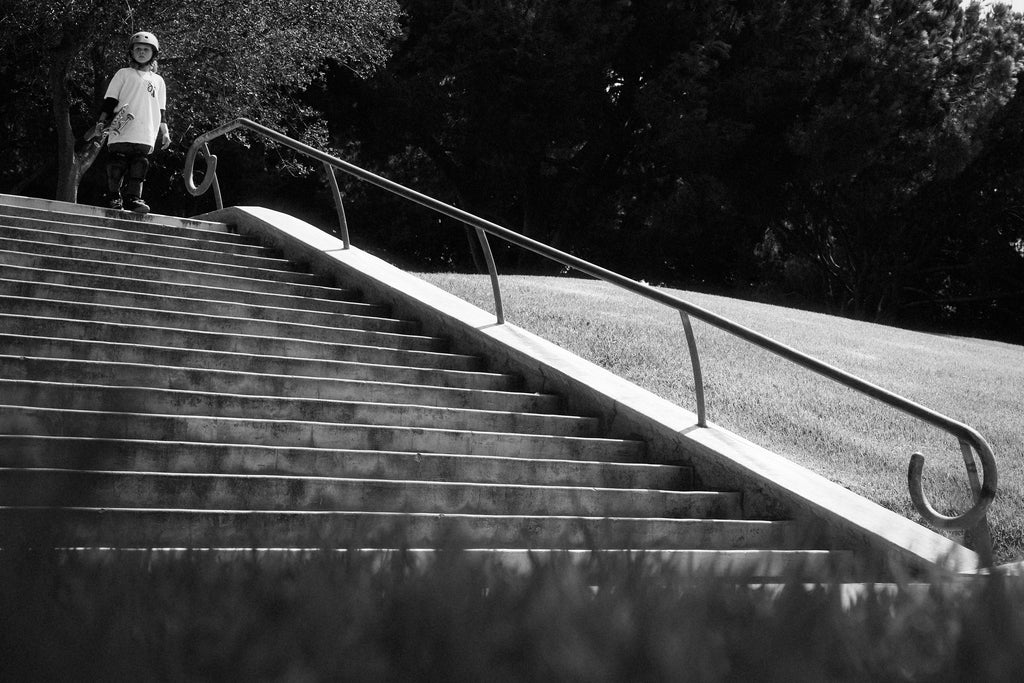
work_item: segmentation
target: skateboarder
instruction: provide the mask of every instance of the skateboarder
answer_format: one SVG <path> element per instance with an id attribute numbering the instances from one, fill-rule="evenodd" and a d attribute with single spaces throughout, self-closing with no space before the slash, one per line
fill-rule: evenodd
<path id="1" fill-rule="evenodd" d="M 160 47 L 156 35 L 141 30 L 130 37 L 128 51 L 130 66 L 117 71 L 109 84 L 100 116 L 92 136 L 101 135 L 113 118 L 125 108 L 130 116 L 122 115 L 121 119 L 126 121 L 119 130 L 110 129 L 108 140 L 108 159 L 106 168 L 110 208 L 131 210 L 140 213 L 147 213 L 149 208 L 142 199 L 142 190 L 149 166 L 148 156 L 157 148 L 166 149 L 170 143 L 168 127 L 165 121 L 166 87 L 163 79 L 157 72 L 157 59 Z"/>

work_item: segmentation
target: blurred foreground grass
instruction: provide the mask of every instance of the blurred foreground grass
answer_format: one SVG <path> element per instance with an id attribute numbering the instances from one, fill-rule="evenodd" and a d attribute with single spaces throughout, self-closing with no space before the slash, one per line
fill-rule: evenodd
<path id="1" fill-rule="evenodd" d="M 681 576 L 641 554 L 607 563 L 598 552 L 585 563 L 570 563 L 560 555 L 536 561 L 532 571 L 510 571 L 489 560 L 448 551 L 426 564 L 399 550 L 386 556 L 329 552 L 309 555 L 240 553 L 231 560 L 200 551 L 171 556 L 152 551 L 89 556 L 7 550 L 0 553 L 0 681 L 54 680 L 519 681 L 669 681 L 1018 680 L 1024 657 L 1024 584 L 1019 579 L 989 578 L 969 582 L 868 587 L 846 594 L 838 586 L 752 585 Z"/>
<path id="2" fill-rule="evenodd" d="M 971 507 L 967 479 L 958 444 L 953 437 L 693 319 L 703 369 L 709 420 L 788 458 L 908 518 L 919 521 L 907 491 L 906 474 L 910 454 L 920 450 L 926 457 L 924 489 L 939 512 L 954 514 Z M 999 470 L 999 490 L 989 515 L 998 563 L 1024 559 L 1024 347 L 984 340 L 916 332 L 783 307 L 677 290 L 664 290 L 977 429 L 993 448 Z M 677 312 L 592 279 L 509 275 L 500 277 L 506 319 L 687 409 L 695 411 L 692 373 L 682 325 Z M 494 311 L 490 282 L 486 276 L 427 272 L 420 277 L 487 310 Z"/>

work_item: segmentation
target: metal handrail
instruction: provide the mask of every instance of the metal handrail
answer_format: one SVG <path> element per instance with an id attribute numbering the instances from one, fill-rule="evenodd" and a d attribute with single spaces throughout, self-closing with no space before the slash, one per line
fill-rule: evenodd
<path id="1" fill-rule="evenodd" d="M 912 454 L 908 472 L 908 484 L 913 504 L 927 522 L 941 529 L 967 529 L 984 526 L 987 534 L 986 512 L 996 493 L 998 478 L 995 460 L 990 446 L 978 432 L 967 425 L 810 356 L 705 309 L 659 290 L 588 262 L 401 185 L 311 147 L 245 118 L 238 118 L 197 137 L 188 151 L 183 174 L 188 191 L 195 196 L 204 193 L 216 180 L 216 156 L 209 153 L 208 143 L 239 128 L 246 128 L 270 138 L 283 145 L 320 161 L 329 169 L 337 168 L 353 176 L 475 228 L 483 246 L 490 274 L 498 324 L 504 323 L 498 278 L 486 236 L 491 234 L 566 266 L 676 310 L 681 315 L 693 367 L 699 426 L 706 427 L 703 383 L 696 344 L 689 321 L 692 316 L 761 348 L 942 430 L 957 438 L 963 452 L 974 499 L 973 507 L 958 515 L 948 516 L 936 511 L 924 493 L 922 479 L 924 456 L 919 453 Z M 207 169 L 202 183 L 197 187 L 192 177 L 195 160 L 200 149 L 206 158 Z M 342 224 L 344 247 L 349 247 L 340 194 L 335 181 L 332 186 Z M 983 477 L 980 483 L 971 449 L 979 455 Z M 989 548 L 980 550 L 987 558 L 991 552 Z M 218 194 L 218 208 L 224 207 Z"/>

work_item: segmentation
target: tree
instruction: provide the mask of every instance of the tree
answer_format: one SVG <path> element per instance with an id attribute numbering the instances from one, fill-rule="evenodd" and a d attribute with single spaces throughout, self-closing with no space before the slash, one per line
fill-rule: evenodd
<path id="1" fill-rule="evenodd" d="M 363 153 L 385 158 L 416 149 L 425 154 L 448 182 L 461 206 L 526 234 L 584 254 L 602 253 L 622 222 L 624 204 L 636 201 L 627 171 L 644 165 L 634 158 L 640 125 L 636 111 L 644 84 L 675 58 L 697 64 L 711 58 L 704 45 L 712 40 L 715 27 L 712 15 L 725 15 L 717 1 L 690 3 L 685 11 L 673 7 L 679 3 L 655 2 L 486 0 L 473 3 L 410 0 L 403 5 L 408 17 L 406 36 L 386 71 L 356 89 L 355 97 L 336 102 L 331 112 L 339 135 L 348 134 L 364 142 Z M 700 108 L 695 98 L 685 106 Z"/>
<path id="2" fill-rule="evenodd" d="M 1001 8 L 985 15 L 976 4 L 964 9 L 955 1 L 874 0 L 826 5 L 812 2 L 775 3 L 773 10 L 751 19 L 785 35 L 805 38 L 783 47 L 783 61 L 804 74 L 798 100 L 794 100 L 789 120 L 772 137 L 786 170 L 776 182 L 765 184 L 778 199 L 766 223 L 774 240 L 771 253 L 791 266 L 801 262 L 815 270 L 831 304 L 850 315 L 889 320 L 917 298 L 923 274 L 937 267 L 939 252 L 951 243 L 938 233 L 934 221 L 921 221 L 921 200 L 933 186 L 954 181 L 980 152 L 991 123 L 1013 94 L 1023 55 L 1019 20 Z"/>
<path id="3" fill-rule="evenodd" d="M 5 3 L 0 41 L 0 69 L 19 95 L 19 101 L 4 106 L 9 141 L 18 146 L 29 146 L 49 136 L 56 140 L 56 196 L 74 202 L 82 176 L 97 156 L 97 145 L 79 145 L 75 130 L 84 131 L 94 120 L 111 72 L 125 63 L 126 39 L 135 30 L 144 28 L 157 34 L 163 44 L 159 64 L 171 92 L 170 111 L 178 137 L 240 114 L 256 118 L 271 126 L 283 126 L 309 139 L 323 136 L 317 119 L 295 96 L 322 74 L 327 62 L 336 62 L 363 76 L 382 65 L 397 30 L 397 5 L 391 0 L 228 0 L 212 3 L 196 0 L 177 0 L 134 7 L 122 0 L 42 0 L 30 3 Z M 52 113 L 52 122 L 45 127 L 39 114 L 48 108 Z M 23 155 L 22 165 L 32 157 Z"/>
<path id="4" fill-rule="evenodd" d="M 11 96 L 4 104 L 3 117 L 7 143 L 15 148 L 46 140 L 55 140 L 58 197 L 73 198 L 84 167 L 92 163 L 99 149 L 95 147 L 76 153 L 71 121 L 76 99 L 98 85 L 83 78 L 82 66 L 87 59 L 95 69 L 96 52 L 86 52 L 87 37 L 107 32 L 113 25 L 111 10 L 115 4 L 112 0 L 75 0 L 65 3 L 43 0 L 37 3 L 5 3 L 0 28 L 0 66 L 11 87 Z M 14 158 L 22 163 L 13 170 L 19 174 L 29 173 L 29 164 L 39 163 L 36 154 L 23 151 Z M 49 122 L 40 114 L 46 111 L 52 113 Z"/>
<path id="5" fill-rule="evenodd" d="M 906 306 L 908 316 L 975 336 L 989 336 L 1017 343 L 1024 343 L 1024 165 L 1021 161 L 1020 151 L 1024 142 L 1024 85 L 1019 80 L 1014 98 L 997 115 L 977 157 L 954 179 L 932 184 L 917 200 L 913 216 L 934 235 L 935 251 L 933 258 L 919 270 Z"/>

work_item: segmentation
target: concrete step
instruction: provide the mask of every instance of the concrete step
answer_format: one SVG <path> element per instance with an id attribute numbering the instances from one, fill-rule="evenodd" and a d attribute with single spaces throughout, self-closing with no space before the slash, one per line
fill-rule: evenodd
<path id="1" fill-rule="evenodd" d="M 380 450 L 620 462 L 646 462 L 644 442 L 621 439 L 474 430 L 253 418 L 152 414 L 131 410 L 131 406 L 120 405 L 108 410 L 81 410 L 0 404 L 0 433 L 11 435 L 40 435 L 126 439 L 142 439 L 204 443 L 241 444 L 357 450 Z"/>
<path id="2" fill-rule="evenodd" d="M 0 194 L 0 215 L 15 219 L 24 217 L 86 226 L 113 227 L 139 232 L 183 236 L 191 238 L 205 238 L 232 243 L 253 243 L 252 241 L 237 234 L 226 224 L 221 222 L 161 215 L 154 213 L 143 215 L 80 204 L 72 204 L 57 201 Z"/>
<path id="3" fill-rule="evenodd" d="M 251 353 L 157 346 L 110 341 L 27 336 L 0 333 L 0 355 L 57 360 L 79 360 L 100 363 L 122 363 L 151 365 L 160 373 L 171 367 L 252 374 L 319 378 L 323 380 L 339 380 L 384 382 L 506 392 L 517 391 L 521 383 L 519 378 L 508 374 L 440 368 L 424 368 L 340 360 L 270 355 L 255 355 Z M 22 372 L 12 366 L 10 372 Z M 6 368 L 6 359 L 0 367 Z"/>
<path id="4" fill-rule="evenodd" d="M 121 281 L 117 289 L 101 288 L 96 281 L 90 285 L 55 284 L 43 281 L 10 277 L 6 267 L 0 265 L 0 296 L 44 299 L 122 307 L 190 313 L 200 315 L 282 322 L 304 325 L 335 327 L 357 327 L 361 329 L 416 334 L 419 330 L 419 324 L 413 321 L 396 319 L 386 316 L 386 307 L 354 303 L 348 304 L 349 311 L 326 311 L 285 307 L 227 300 L 197 298 L 173 287 L 163 287 L 165 291 L 158 293 L 137 292 L 126 288 L 136 281 Z"/>
<path id="5" fill-rule="evenodd" d="M 79 411 L 124 411 L 163 415 L 244 418 L 385 426 L 398 425 L 413 427 L 585 437 L 596 436 L 599 424 L 596 418 L 568 415 L 473 409 L 410 403 L 391 403 L 268 395 L 246 395 L 231 393 L 231 386 L 215 392 L 124 386 L 108 386 L 62 382 L 0 379 L 0 393 L 5 404 Z"/>
<path id="6" fill-rule="evenodd" d="M 736 520 L 708 520 L 653 518 L 362 512 L 311 512 L 216 510 L 0 507 L 0 543 L 25 542 L 80 546 L 250 548 L 254 547 L 333 548 L 369 547 L 380 548 L 437 548 L 454 538 L 470 548 L 597 549 L 603 548 L 652 550 L 661 549 L 799 549 L 801 530 L 791 522 Z"/>
<path id="7" fill-rule="evenodd" d="M 89 222 L 63 219 L 59 214 L 55 220 L 49 213 L 40 211 L 25 213 L 21 215 L 11 215 L 0 204 L 0 227 L 30 229 L 62 234 L 85 235 L 109 239 L 144 242 L 171 247 L 187 247 L 213 250 L 225 253 L 276 257 L 274 251 L 254 242 L 245 241 L 238 235 L 226 232 L 227 226 L 219 223 L 220 230 L 196 229 L 178 231 L 178 234 L 170 234 L 166 231 L 140 231 L 137 224 L 126 221 L 106 221 L 99 219 Z"/>
<path id="8" fill-rule="evenodd" d="M 401 320 L 374 318 L 336 314 L 331 325 L 288 320 L 267 320 L 230 316 L 226 310 L 223 314 L 206 314 L 183 311 L 132 307 L 102 302 L 84 302 L 0 294 L 0 308 L 6 315 L 110 323 L 157 328 L 168 328 L 200 332 L 219 332 L 240 335 L 281 338 L 333 344 L 350 344 L 409 350 L 444 351 L 449 343 L 443 338 L 416 334 L 418 325 Z"/>
<path id="9" fill-rule="evenodd" d="M 269 294 L 342 300 L 351 298 L 351 291 L 335 287 L 324 279 L 318 279 L 294 273 L 289 274 L 299 279 L 269 278 L 269 273 L 262 274 L 244 269 L 236 269 L 231 273 L 202 272 L 180 268 L 180 264 L 168 263 L 151 264 L 128 263 L 115 263 L 98 259 L 79 258 L 75 255 L 55 256 L 5 249 L 0 249 L 0 264 L 21 268 L 29 268 L 139 280 L 252 291 Z"/>
<path id="10" fill-rule="evenodd" d="M 0 365 L 3 369 L 3 380 L 68 383 L 117 387 L 142 387 L 203 392 L 228 392 L 241 395 L 286 397 L 290 399 L 308 399 L 361 401 L 426 405 L 501 411 L 548 413 L 561 412 L 561 397 L 550 394 L 468 389 L 424 384 L 388 382 L 384 376 L 377 381 L 338 379 L 327 379 L 315 376 L 282 375 L 166 366 L 150 364 L 61 359 L 0 354 Z"/>
<path id="11" fill-rule="evenodd" d="M 68 230 L 56 230 L 54 225 L 41 222 L 35 227 L 4 226 L 0 221 L 0 244 L 11 244 L 19 242 L 34 246 L 29 250 L 48 253 L 48 249 L 39 247 L 39 245 L 58 246 L 78 251 L 87 250 L 97 250 L 115 253 L 189 260 L 198 263 L 216 263 L 250 268 L 286 271 L 303 271 L 302 266 L 272 254 L 269 250 L 253 253 L 237 253 L 230 245 L 226 248 L 219 244 L 206 246 L 197 241 L 181 240 L 181 244 L 166 244 L 146 239 L 136 239 L 141 233 L 119 231 L 110 237 L 93 234 L 82 234 Z"/>
<path id="12" fill-rule="evenodd" d="M 693 487 L 692 468 L 672 465 L 543 459 L 375 450 L 344 450 L 290 447 L 44 436 L 0 436 L 0 466 L 28 468 L 83 469 L 180 473 L 264 474 L 422 481 L 458 481 L 474 483 L 539 484 L 554 486 L 687 490 Z"/>
<path id="13" fill-rule="evenodd" d="M 133 325 L 65 318 L 41 318 L 30 315 L 9 315 L 0 313 L 0 329 L 9 335 L 103 341 L 184 349 L 236 352 L 254 356 L 252 363 L 257 363 L 256 357 L 266 355 L 329 360 L 342 360 L 374 364 L 445 368 L 456 370 L 478 370 L 484 364 L 481 358 L 469 355 L 368 345 L 315 341 L 311 340 L 210 331 L 199 331 L 140 324 Z M 1 353 L 9 353 L 1 348 Z"/>
<path id="14" fill-rule="evenodd" d="M 310 312 L 322 315 L 339 313 L 377 317 L 389 317 L 388 306 L 360 301 L 357 291 L 340 288 L 331 288 L 330 293 L 343 298 L 332 299 L 249 290 L 140 279 L 130 279 L 100 274 L 79 273 L 0 264 L 0 277 L 15 282 L 30 282 L 41 288 L 59 286 L 152 296 L 161 298 L 193 300 L 196 304 L 209 301 L 212 305 L 231 304 L 266 309 Z M 7 292 L 9 294 L 26 295 L 19 290 Z"/>
<path id="15" fill-rule="evenodd" d="M 302 284 L 326 284 L 325 278 L 301 270 L 296 266 L 286 261 L 260 261 L 261 265 L 245 265 L 223 262 L 217 252 L 208 252 L 205 258 L 190 258 L 176 253 L 172 255 L 159 255 L 124 251 L 125 243 L 112 243 L 119 248 L 77 246 L 25 240 L 19 240 L 0 237 L 0 250 L 34 255 L 38 258 L 67 258 L 96 261 L 105 264 L 107 272 L 118 272 L 117 266 L 126 265 L 174 269 L 187 273 L 192 272 L 208 275 L 218 275 L 256 277 L 263 279 Z"/>
<path id="16" fill-rule="evenodd" d="M 412 512 L 445 514 L 614 516 L 701 519 L 736 519 L 741 517 L 740 494 L 702 491 L 677 491 L 425 481 L 413 481 L 269 475 L 188 474 L 0 467 L 0 506 L 19 507 L 42 505 L 107 508 L 150 508 L 218 510 L 234 509 L 296 511 Z"/>

